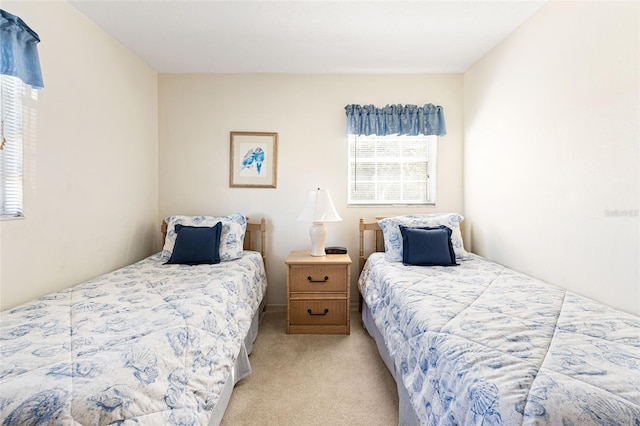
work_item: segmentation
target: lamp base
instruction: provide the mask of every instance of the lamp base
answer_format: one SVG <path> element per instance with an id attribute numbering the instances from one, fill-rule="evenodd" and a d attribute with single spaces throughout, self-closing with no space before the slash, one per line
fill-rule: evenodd
<path id="1" fill-rule="evenodd" d="M 312 245 L 310 254 L 313 256 L 324 256 L 326 255 L 324 247 L 326 239 L 326 228 L 323 222 L 313 222 L 313 224 L 310 228 L 310 234 Z"/>

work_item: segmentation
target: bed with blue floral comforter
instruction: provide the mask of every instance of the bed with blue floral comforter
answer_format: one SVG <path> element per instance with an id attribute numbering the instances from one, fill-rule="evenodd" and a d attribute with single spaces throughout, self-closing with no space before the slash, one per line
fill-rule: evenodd
<path id="1" fill-rule="evenodd" d="M 394 376 L 407 390 L 411 407 L 420 423 L 426 425 L 509 425 L 532 424 L 567 425 L 640 425 L 640 318 L 611 308 L 470 254 L 455 267 L 408 266 L 386 260 L 384 253 L 373 253 L 368 258 L 359 280 L 359 288 L 391 361 Z"/>
<path id="2" fill-rule="evenodd" d="M 207 424 L 232 371 L 255 313 L 263 298 L 267 286 L 262 256 L 258 252 L 245 251 L 240 259 L 212 265 L 166 265 L 159 254 L 69 289 L 43 297 L 0 313 L 0 425 L 64 424 L 103 425 L 109 424 L 182 425 Z"/>

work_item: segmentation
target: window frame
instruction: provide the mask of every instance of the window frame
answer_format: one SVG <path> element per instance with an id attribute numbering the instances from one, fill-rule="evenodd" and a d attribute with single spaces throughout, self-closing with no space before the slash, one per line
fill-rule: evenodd
<path id="1" fill-rule="evenodd" d="M 405 135 L 395 135 L 381 136 L 373 135 L 367 136 L 349 134 L 348 138 L 347 161 L 347 206 L 352 207 L 391 206 L 435 206 L 437 202 L 437 154 L 438 136 L 432 135 L 428 136 L 424 135 L 413 136 Z M 400 144 L 403 151 L 405 143 L 426 143 L 425 156 L 420 158 L 418 162 L 426 161 L 425 176 L 419 180 L 411 179 L 404 179 L 402 167 L 409 163 L 416 162 L 416 159 L 400 155 L 396 157 L 378 157 L 378 147 L 386 142 Z M 401 193 L 409 184 L 424 184 L 424 197 L 419 200 L 411 200 L 401 195 L 399 199 L 394 200 L 382 199 L 379 190 L 380 186 L 391 181 L 382 177 L 378 174 L 380 164 L 395 164 L 401 168 L 398 172 Z M 358 142 L 363 143 L 375 144 L 375 152 L 373 157 L 365 157 L 365 161 L 374 164 L 375 169 L 373 179 L 369 180 L 358 180 L 357 176 L 353 176 L 355 167 L 359 160 L 357 146 Z M 374 199 L 354 199 L 353 187 L 361 182 L 376 186 Z"/>

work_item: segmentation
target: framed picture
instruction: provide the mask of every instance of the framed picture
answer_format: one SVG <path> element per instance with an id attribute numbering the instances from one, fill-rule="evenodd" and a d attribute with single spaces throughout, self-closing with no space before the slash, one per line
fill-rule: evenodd
<path id="1" fill-rule="evenodd" d="M 263 132 L 230 132 L 230 187 L 243 188 L 276 188 L 277 176 L 277 133 Z"/>

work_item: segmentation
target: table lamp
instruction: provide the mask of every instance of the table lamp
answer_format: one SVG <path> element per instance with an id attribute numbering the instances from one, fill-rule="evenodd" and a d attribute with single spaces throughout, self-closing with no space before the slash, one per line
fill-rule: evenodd
<path id="1" fill-rule="evenodd" d="M 326 256 L 325 252 L 326 228 L 323 222 L 333 222 L 342 220 L 335 209 L 330 197 L 329 191 L 318 188 L 317 190 L 312 190 L 308 192 L 307 199 L 302 212 L 298 218 L 298 221 L 307 222 L 312 222 L 310 229 L 310 234 L 312 245 L 310 256 Z"/>

